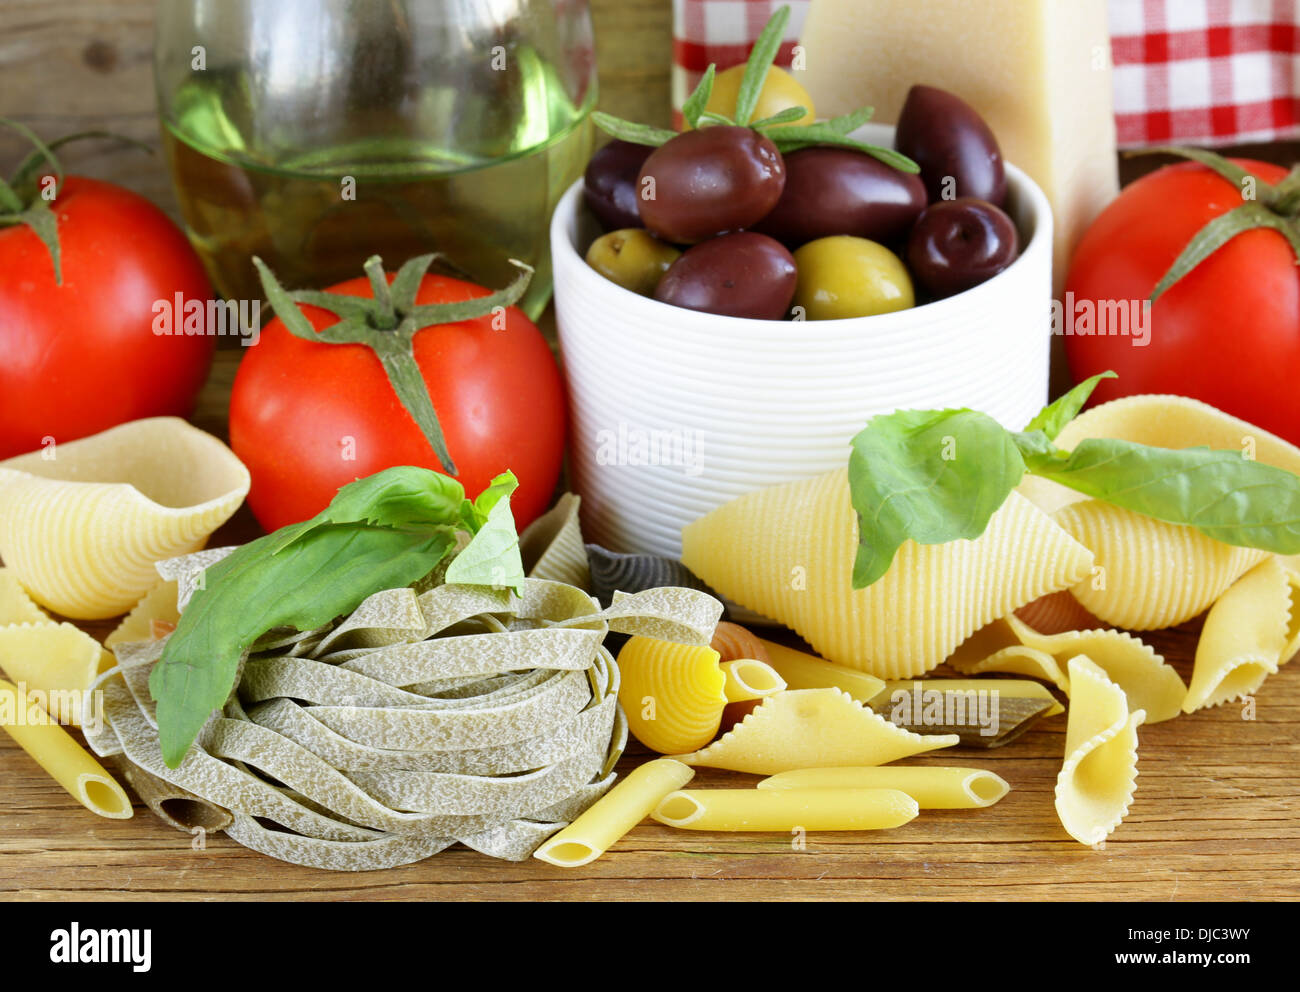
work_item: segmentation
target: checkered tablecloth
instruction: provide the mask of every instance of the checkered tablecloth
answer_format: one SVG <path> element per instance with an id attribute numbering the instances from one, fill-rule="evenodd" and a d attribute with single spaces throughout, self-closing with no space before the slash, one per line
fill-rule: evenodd
<path id="1" fill-rule="evenodd" d="M 1109 0 L 1116 121 L 1119 144 L 1124 148 L 1173 143 L 1219 146 L 1296 137 L 1300 130 L 1300 0 Z M 772 11 L 787 1 L 793 11 L 776 64 L 788 66 L 811 0 L 675 0 L 673 105 L 677 108 L 711 61 L 725 68 L 742 61 Z"/>

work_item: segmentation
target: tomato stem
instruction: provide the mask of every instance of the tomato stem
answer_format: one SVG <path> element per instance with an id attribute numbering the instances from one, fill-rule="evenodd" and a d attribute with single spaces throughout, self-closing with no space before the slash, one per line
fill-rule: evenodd
<path id="1" fill-rule="evenodd" d="M 371 256 L 363 266 L 371 286 L 373 299 L 313 290 L 286 291 L 260 257 L 252 258 L 268 301 L 290 334 L 317 344 L 362 344 L 373 351 L 404 409 L 419 428 L 444 470 L 454 477 L 457 473 L 425 380 L 414 354 L 414 338 L 420 331 L 433 326 L 481 318 L 520 300 L 533 273 L 532 267 L 513 259 L 509 260 L 521 271 L 507 287 L 482 297 L 459 302 L 417 305 L 419 287 L 436 255 L 428 254 L 413 258 L 403 265 L 390 283 L 379 256 Z M 299 303 L 329 310 L 341 319 L 318 330 L 299 308 Z"/>

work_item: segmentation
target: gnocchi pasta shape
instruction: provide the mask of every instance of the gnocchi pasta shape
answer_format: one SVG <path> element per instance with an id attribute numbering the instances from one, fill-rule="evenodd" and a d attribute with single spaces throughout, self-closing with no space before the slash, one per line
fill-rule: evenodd
<path id="1" fill-rule="evenodd" d="M 1043 595 L 1072 586 L 1090 573 L 1094 555 L 1028 501 L 1014 492 L 994 515 L 981 538 L 934 545 L 903 544 L 886 576 L 866 589 L 854 590 L 850 584 L 857 541 L 857 521 L 850 501 L 847 468 L 801 482 L 770 487 L 733 500 L 683 528 L 682 562 L 722 595 L 794 629 L 825 659 L 885 678 L 908 678 L 934 669 L 975 630 Z"/>

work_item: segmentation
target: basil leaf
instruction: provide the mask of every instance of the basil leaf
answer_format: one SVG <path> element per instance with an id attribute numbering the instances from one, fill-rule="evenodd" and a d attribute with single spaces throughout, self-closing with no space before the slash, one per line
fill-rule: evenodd
<path id="1" fill-rule="evenodd" d="M 196 592 L 181 617 L 149 679 L 150 691 L 157 704 L 158 731 L 164 760 L 170 768 L 178 767 L 213 710 L 222 708 L 233 691 L 242 655 L 263 633 L 282 626 L 308 631 L 354 609 L 372 592 L 411 584 L 431 572 L 456 545 L 452 528 L 433 530 L 417 538 L 404 531 L 357 522 L 319 526 L 300 536 L 289 550 L 276 555 L 272 549 L 280 538 L 279 531 L 244 546 L 207 570 L 205 588 Z"/>
<path id="2" fill-rule="evenodd" d="M 464 499 L 464 490 L 459 482 L 443 474 L 412 466 L 397 466 L 358 480 L 341 488 L 327 508 L 309 521 L 283 528 L 272 536 L 279 538 L 271 546 L 272 553 L 279 553 L 313 529 L 331 524 L 358 522 L 393 527 L 455 526 L 460 521 L 460 507 Z"/>
<path id="3" fill-rule="evenodd" d="M 711 95 L 717 66 L 711 63 L 701 78 L 695 89 L 683 103 L 681 110 L 684 119 L 691 128 L 697 128 L 701 114 L 704 110 Z"/>
<path id="4" fill-rule="evenodd" d="M 904 411 L 874 417 L 853 440 L 849 464 L 851 500 L 858 519 L 859 541 L 852 578 L 853 589 L 865 588 L 886 574 L 899 547 L 909 538 L 925 545 L 978 537 L 1025 472 L 1025 464 L 1009 432 L 989 416 L 967 409 L 936 411 Z"/>
<path id="5" fill-rule="evenodd" d="M 776 56 L 784 36 L 785 29 L 790 17 L 789 5 L 784 5 L 772 14 L 752 48 L 738 91 L 734 117 L 736 124 L 744 126 L 749 124 L 767 78 L 768 72 Z"/>
<path id="6" fill-rule="evenodd" d="M 1151 447 L 1117 439 L 1095 438 L 1082 440 L 1069 455 L 1032 468 L 1034 473 L 1085 494 L 1169 523 L 1190 526 L 1226 544 L 1285 554 L 1300 553 L 1300 478 L 1288 471 L 1247 459 L 1239 452 L 1198 447 L 1179 450 Z"/>
<path id="7" fill-rule="evenodd" d="M 1119 378 L 1114 371 L 1107 371 L 1094 376 L 1077 385 L 1039 412 L 1024 429 L 1025 434 L 1040 430 L 1049 441 L 1054 440 L 1064 428 L 1080 411 L 1102 379 Z"/>
<path id="8" fill-rule="evenodd" d="M 473 535 L 469 543 L 450 563 L 445 578 L 448 583 L 480 584 L 512 588 L 522 596 L 524 573 L 518 536 L 510 506 L 510 496 L 519 485 L 513 473 L 507 472 L 497 477 L 464 512 L 468 520 L 468 528 Z"/>

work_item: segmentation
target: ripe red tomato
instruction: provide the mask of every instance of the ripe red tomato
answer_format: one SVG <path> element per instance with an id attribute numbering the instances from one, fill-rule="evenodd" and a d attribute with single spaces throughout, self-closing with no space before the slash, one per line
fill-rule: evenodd
<path id="1" fill-rule="evenodd" d="M 442 470 L 430 445 L 396 395 L 376 355 L 366 345 L 317 343 L 296 337 L 277 318 L 269 322 L 242 361 L 233 386 L 230 416 L 231 445 L 253 476 L 248 502 L 261 525 L 269 531 L 310 517 L 322 510 L 342 485 L 398 464 Z M 520 481 L 510 505 L 520 529 L 544 511 L 552 495 L 562 464 L 566 417 L 562 380 L 555 360 L 539 330 L 519 309 L 509 307 L 502 328 L 494 329 L 492 316 L 424 328 L 414 336 L 414 353 L 463 487 L 472 498 L 503 471 L 512 470 Z M 471 283 L 439 275 L 425 275 L 416 298 L 418 304 L 457 302 L 486 295 L 489 291 Z M 329 288 L 331 293 L 372 298 L 369 280 L 357 277 Z M 303 306 L 301 311 L 318 331 L 338 321 L 337 316 L 317 307 Z"/>
<path id="2" fill-rule="evenodd" d="M 156 301 L 172 303 L 179 292 L 185 300 L 211 300 L 212 289 L 198 258 L 184 236 L 161 210 L 137 194 L 105 182 L 68 176 L 53 204 L 61 247 L 63 284 L 57 286 L 50 253 L 34 232 L 23 224 L 0 228 L 0 459 L 39 448 L 47 436 L 61 442 L 79 438 L 130 420 L 157 415 L 188 416 L 209 369 L 216 341 L 212 336 L 163 336 L 153 333 Z"/>
<path id="3" fill-rule="evenodd" d="M 1300 444 L 1300 281 L 1295 256 L 1281 232 L 1254 228 L 1231 239 L 1165 293 L 1150 307 L 1150 344 L 1139 348 L 1132 337 L 1066 335 L 1065 347 L 1075 382 L 1111 368 L 1120 378 L 1103 381 L 1092 396 L 1095 403 L 1134 393 L 1173 393 L 1194 397 Z M 1167 166 L 1129 185 L 1100 215 L 1079 243 L 1065 287 L 1078 301 L 1145 300 L 1194 235 L 1209 221 L 1243 204 L 1242 189 L 1198 163 Z M 1271 185 L 1286 176 L 1283 167 L 1237 158 L 1236 163 Z"/>

